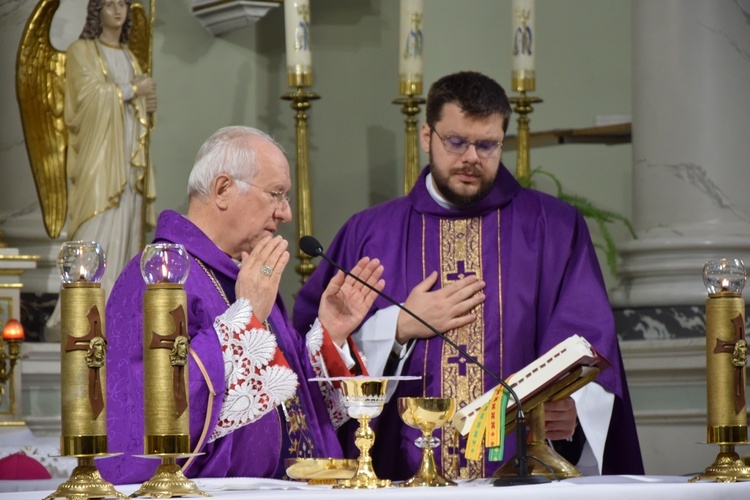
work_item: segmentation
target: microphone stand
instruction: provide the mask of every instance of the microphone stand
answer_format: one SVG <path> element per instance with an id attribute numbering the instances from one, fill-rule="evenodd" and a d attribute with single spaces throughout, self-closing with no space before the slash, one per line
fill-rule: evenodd
<path id="1" fill-rule="evenodd" d="M 516 453 L 517 475 L 497 478 L 493 481 L 493 486 L 510 486 L 532 484 L 539 484 L 551 482 L 546 476 L 528 474 L 528 464 L 526 436 L 526 421 L 520 400 L 515 392 L 507 382 L 495 374 L 445 335 L 394 299 L 380 291 L 342 267 L 327 256 L 318 240 L 311 236 L 303 236 L 299 242 L 300 249 L 312 257 L 320 256 L 335 268 L 343 272 L 379 295 L 408 314 L 455 349 L 469 361 L 477 366 L 507 390 L 515 402 L 517 407 L 516 426 L 516 434 L 517 446 Z"/>

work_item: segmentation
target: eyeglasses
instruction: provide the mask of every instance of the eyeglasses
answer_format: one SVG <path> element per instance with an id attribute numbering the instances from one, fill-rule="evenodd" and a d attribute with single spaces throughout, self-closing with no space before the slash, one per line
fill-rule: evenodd
<path id="1" fill-rule="evenodd" d="M 442 143 L 445 150 L 449 153 L 458 155 L 462 155 L 468 150 L 469 146 L 474 146 L 478 156 L 482 158 L 492 158 L 498 148 L 502 149 L 503 145 L 501 141 L 483 140 L 472 142 L 467 138 L 459 136 L 441 136 L 434 128 L 430 128 L 438 137 Z"/>
<path id="2" fill-rule="evenodd" d="M 233 179 L 237 182 L 243 183 L 261 190 L 272 197 L 274 203 L 278 208 L 290 203 L 290 196 L 288 192 L 278 191 L 270 191 L 266 190 L 260 186 L 254 184 L 249 182 L 244 181 L 240 179 Z"/>

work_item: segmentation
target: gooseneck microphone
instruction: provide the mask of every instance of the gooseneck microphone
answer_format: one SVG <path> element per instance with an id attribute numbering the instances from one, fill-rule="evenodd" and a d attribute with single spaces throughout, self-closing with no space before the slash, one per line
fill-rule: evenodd
<path id="1" fill-rule="evenodd" d="M 441 332 L 394 299 L 370 285 L 341 266 L 326 255 L 320 242 L 312 236 L 307 235 L 300 238 L 299 247 L 303 252 L 312 257 L 321 257 L 334 267 L 359 282 L 409 315 L 427 328 L 454 348 L 466 359 L 477 366 L 507 390 L 515 402 L 517 410 L 516 423 L 516 430 L 517 444 L 516 453 L 517 475 L 498 478 L 492 483 L 496 486 L 505 486 L 546 483 L 551 481 L 543 476 L 535 476 L 528 473 L 528 463 L 526 439 L 526 423 L 520 399 L 508 383 L 490 370 Z"/>

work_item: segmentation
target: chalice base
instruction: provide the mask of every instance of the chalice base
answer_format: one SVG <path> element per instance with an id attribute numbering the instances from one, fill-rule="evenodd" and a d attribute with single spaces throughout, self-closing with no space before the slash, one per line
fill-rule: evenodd
<path id="1" fill-rule="evenodd" d="M 129 496 L 133 498 L 143 496 L 149 496 L 152 498 L 167 498 L 197 495 L 208 497 L 212 496 L 199 489 L 195 483 L 186 477 L 182 471 L 181 467 L 174 462 L 175 458 L 163 458 L 163 462 L 157 469 L 152 478 L 142 484 L 140 488 Z"/>
<path id="2" fill-rule="evenodd" d="M 739 456 L 734 450 L 734 446 L 728 447 L 722 444 L 721 449 L 714 463 L 705 469 L 704 473 L 698 476 L 691 478 L 688 482 L 706 481 L 727 482 L 750 481 L 750 467 Z"/>
<path id="3" fill-rule="evenodd" d="M 434 457 L 434 451 L 430 448 L 424 448 L 423 455 L 419 470 L 414 476 L 400 485 L 403 487 L 411 487 L 426 486 L 431 487 L 456 486 L 456 483 L 444 477 L 437 467 Z"/>
<path id="4" fill-rule="evenodd" d="M 335 489 L 373 489 L 389 487 L 391 486 L 391 481 L 387 479 L 379 479 L 374 473 L 362 472 L 358 471 L 353 478 L 349 479 L 339 480 L 337 484 L 333 485 Z"/>
<path id="5" fill-rule="evenodd" d="M 57 498 L 64 498 L 68 500 L 83 500 L 95 498 L 120 498 L 125 499 L 129 497 L 115 490 L 113 485 L 103 479 L 98 469 L 93 463 L 93 456 L 91 457 L 79 458 L 79 464 L 73 471 L 70 478 L 66 482 L 59 485 L 55 492 L 45 498 L 44 500 L 49 500 Z"/>
<path id="6" fill-rule="evenodd" d="M 531 442 L 527 448 L 527 457 L 534 457 L 537 459 L 528 459 L 528 475 L 544 477 L 551 480 L 559 480 L 582 476 L 581 473 L 571 464 L 551 447 L 543 442 Z M 492 475 L 496 478 L 505 478 L 519 475 L 517 467 L 514 460 L 510 460 Z"/>

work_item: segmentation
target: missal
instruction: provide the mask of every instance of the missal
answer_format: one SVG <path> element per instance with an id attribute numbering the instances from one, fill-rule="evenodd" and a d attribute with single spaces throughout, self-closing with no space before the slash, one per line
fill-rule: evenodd
<path id="1" fill-rule="evenodd" d="M 576 333 L 558 344 L 518 372 L 505 379 L 521 400 L 522 407 L 525 412 L 545 401 L 565 398 L 594 379 L 601 370 L 609 366 L 609 362 L 593 348 L 589 342 Z M 481 396 L 457 411 L 452 420 L 452 424 L 463 436 L 469 432 L 476 417 L 483 406 L 489 402 L 495 390 L 495 386 Z M 511 396 L 506 413 L 506 425 L 515 424 L 515 403 Z"/>

